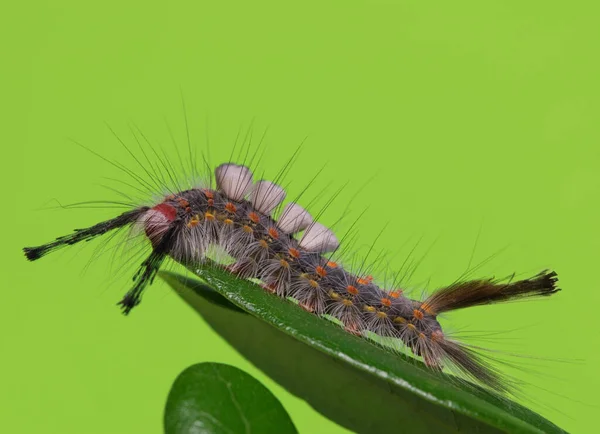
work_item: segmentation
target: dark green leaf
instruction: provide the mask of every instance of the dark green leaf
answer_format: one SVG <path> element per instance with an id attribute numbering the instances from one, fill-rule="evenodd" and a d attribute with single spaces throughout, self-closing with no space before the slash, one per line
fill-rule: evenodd
<path id="1" fill-rule="evenodd" d="M 241 433 L 272 434 L 293 434 L 298 433 L 290 418 L 281 404 L 264 385 L 248 374 L 232 366 L 216 363 L 200 363 L 185 369 L 175 380 L 168 397 L 165 413 L 165 434 L 236 434 Z"/>
<path id="2" fill-rule="evenodd" d="M 371 432 L 402 431 L 409 428 L 411 433 L 430 432 L 469 432 L 492 433 L 504 431 L 529 433 L 542 432 L 551 433 L 564 432 L 546 419 L 516 403 L 455 381 L 450 376 L 435 374 L 411 357 L 399 355 L 346 332 L 336 324 L 304 311 L 292 303 L 274 296 L 251 282 L 238 279 L 218 267 L 207 267 L 196 270 L 196 274 L 212 286 L 172 273 L 162 273 L 162 277 L 224 338 L 243 355 L 260 369 L 294 394 L 306 400 L 320 413 L 351 430 L 358 432 Z M 215 296 L 215 291 L 224 297 L 220 302 Z M 252 315 L 240 313 L 240 308 Z"/>

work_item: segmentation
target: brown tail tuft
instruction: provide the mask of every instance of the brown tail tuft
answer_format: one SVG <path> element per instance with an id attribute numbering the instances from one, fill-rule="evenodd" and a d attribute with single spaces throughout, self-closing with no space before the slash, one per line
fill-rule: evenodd
<path id="1" fill-rule="evenodd" d="M 557 275 L 554 271 L 546 270 L 531 278 L 518 281 L 501 283 L 492 279 L 476 280 L 456 283 L 436 291 L 424 302 L 430 310 L 436 314 L 448 311 L 474 306 L 504 302 L 518 299 L 552 295 L 560 290 L 556 285 L 558 280 Z"/>

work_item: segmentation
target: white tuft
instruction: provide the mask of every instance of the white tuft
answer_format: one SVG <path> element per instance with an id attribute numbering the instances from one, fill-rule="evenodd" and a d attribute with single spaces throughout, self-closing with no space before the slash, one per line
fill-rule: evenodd
<path id="1" fill-rule="evenodd" d="M 313 221 L 311 216 L 304 208 L 294 202 L 287 204 L 277 224 L 280 229 L 285 233 L 295 233 L 306 229 Z"/>
<path id="2" fill-rule="evenodd" d="M 225 163 L 219 166 L 215 169 L 216 182 L 219 189 L 223 191 L 228 198 L 235 201 L 239 201 L 243 199 L 247 193 L 252 183 L 252 172 L 247 167 L 234 164 Z"/>
<path id="3" fill-rule="evenodd" d="M 308 251 L 313 252 L 325 253 L 334 251 L 339 247 L 339 243 L 336 237 L 330 229 L 323 225 L 317 222 L 314 222 L 308 227 L 299 243 L 300 247 Z"/>
<path id="4" fill-rule="evenodd" d="M 266 215 L 270 215 L 273 210 L 285 199 L 286 193 L 282 187 L 268 181 L 259 181 L 254 186 L 250 194 L 250 200 L 253 206 L 260 212 Z"/>

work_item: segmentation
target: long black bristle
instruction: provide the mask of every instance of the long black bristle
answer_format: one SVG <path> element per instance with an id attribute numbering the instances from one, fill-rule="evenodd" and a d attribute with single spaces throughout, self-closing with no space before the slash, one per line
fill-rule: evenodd
<path id="1" fill-rule="evenodd" d="M 82 241 L 88 241 L 100 235 L 102 235 L 110 231 L 127 225 L 135 221 L 145 212 L 150 208 L 147 207 L 140 207 L 122 214 L 113 219 L 102 222 L 88 228 L 82 229 L 77 229 L 71 234 L 59 237 L 54 241 L 43 245 L 32 247 L 27 247 L 23 248 L 26 258 L 32 262 L 51 252 L 59 248 L 69 245 L 73 245 Z"/>
<path id="2" fill-rule="evenodd" d="M 124 315 L 128 315 L 132 309 L 140 303 L 142 293 L 148 284 L 152 283 L 162 264 L 169 253 L 176 239 L 176 234 L 179 226 L 171 226 L 169 230 L 162 236 L 161 240 L 156 247 L 154 247 L 150 255 L 142 263 L 140 267 L 133 277 L 134 285 L 117 304 L 120 306 Z"/>

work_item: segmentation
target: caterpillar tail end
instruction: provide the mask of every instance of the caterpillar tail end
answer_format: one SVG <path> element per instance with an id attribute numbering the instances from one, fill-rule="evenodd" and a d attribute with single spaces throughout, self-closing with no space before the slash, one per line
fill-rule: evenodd
<path id="1" fill-rule="evenodd" d="M 560 291 L 562 290 L 557 286 L 558 282 L 558 275 L 555 271 L 549 270 L 544 270 L 537 275 L 531 279 L 520 281 L 524 284 L 527 284 L 531 288 L 530 291 L 537 291 L 539 295 L 544 296 L 548 296 Z"/>
<path id="2" fill-rule="evenodd" d="M 425 302 L 429 309 L 436 314 L 449 311 L 480 305 L 499 303 L 521 299 L 550 296 L 562 290 L 558 287 L 558 276 L 555 271 L 545 270 L 530 278 L 516 281 L 510 280 L 506 282 L 490 279 L 483 279 L 459 282 L 438 290 L 431 295 Z"/>

